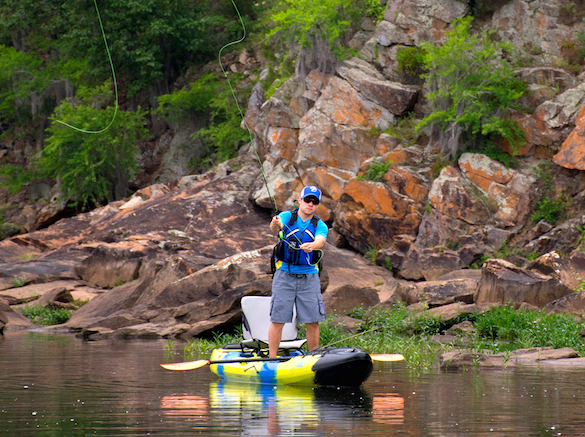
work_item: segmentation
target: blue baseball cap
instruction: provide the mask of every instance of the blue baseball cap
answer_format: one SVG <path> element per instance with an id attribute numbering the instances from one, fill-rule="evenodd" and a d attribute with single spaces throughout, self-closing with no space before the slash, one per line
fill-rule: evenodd
<path id="1" fill-rule="evenodd" d="M 304 199 L 309 196 L 313 196 L 317 198 L 320 202 L 321 200 L 321 191 L 315 186 L 308 186 L 304 187 L 301 193 L 300 198 Z"/>

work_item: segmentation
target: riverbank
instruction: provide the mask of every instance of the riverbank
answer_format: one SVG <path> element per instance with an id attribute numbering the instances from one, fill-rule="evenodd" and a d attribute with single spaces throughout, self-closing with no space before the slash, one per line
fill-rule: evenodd
<path id="1" fill-rule="evenodd" d="M 321 324 L 321 346 L 356 347 L 371 353 L 399 353 L 405 356 L 405 366 L 416 372 L 432 371 L 441 368 L 465 368 L 488 367 L 503 368 L 539 364 L 551 364 L 585 366 L 585 342 L 583 335 L 585 324 L 574 317 L 564 314 L 546 314 L 541 310 L 516 310 L 509 306 L 498 306 L 482 313 L 468 313 L 449 321 L 444 321 L 425 312 L 418 312 L 402 305 L 397 305 L 389 309 L 369 309 L 361 307 L 350 311 L 347 316 L 329 318 Z M 241 336 L 239 329 L 232 333 L 216 333 L 210 338 L 190 340 L 183 349 L 185 359 L 200 354 L 209 354 L 213 349 L 228 343 L 238 342 Z M 167 340 L 167 346 L 170 351 L 176 346 L 174 340 Z"/>

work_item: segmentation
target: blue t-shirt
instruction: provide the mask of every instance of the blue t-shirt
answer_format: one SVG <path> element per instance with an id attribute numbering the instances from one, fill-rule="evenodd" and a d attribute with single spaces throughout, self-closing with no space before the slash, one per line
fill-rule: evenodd
<path id="1" fill-rule="evenodd" d="M 277 268 L 295 274 L 318 273 L 317 265 L 297 265 L 291 264 L 278 260 L 276 263 Z M 316 228 L 315 237 L 320 235 L 327 239 L 328 226 L 319 218 Z M 292 212 L 290 211 L 283 211 L 279 216 L 284 228 L 283 230 L 286 235 L 287 232 L 287 228 L 291 218 Z M 301 219 L 300 215 L 297 215 L 296 225 L 301 233 L 305 231 L 311 222 L 311 218 L 305 221 Z M 301 250 L 301 256 L 307 256 L 310 261 L 313 252 L 307 253 Z"/>

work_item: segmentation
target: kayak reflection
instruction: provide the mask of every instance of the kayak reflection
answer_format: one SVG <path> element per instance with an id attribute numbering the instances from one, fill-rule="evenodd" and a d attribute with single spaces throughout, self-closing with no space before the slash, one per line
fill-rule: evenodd
<path id="1" fill-rule="evenodd" d="M 214 414 L 221 414 L 225 421 L 240 422 L 242 436 L 275 436 L 284 435 L 307 436 L 334 435 L 347 435 L 348 430 L 371 415 L 372 407 L 372 397 L 362 388 L 341 388 L 251 384 L 241 384 L 218 380 L 210 385 L 210 411 Z"/>
<path id="2" fill-rule="evenodd" d="M 168 418 L 188 420 L 197 429 L 207 429 L 218 424 L 242 436 L 276 436 L 287 435 L 315 437 L 325 435 L 345 436 L 364 428 L 364 422 L 372 421 L 380 424 L 395 425 L 404 423 L 404 399 L 396 393 L 377 393 L 372 396 L 364 387 L 352 388 L 316 387 L 237 383 L 221 380 L 210 383 L 209 398 L 200 395 L 178 394 L 164 396 L 161 402 L 162 412 Z"/>

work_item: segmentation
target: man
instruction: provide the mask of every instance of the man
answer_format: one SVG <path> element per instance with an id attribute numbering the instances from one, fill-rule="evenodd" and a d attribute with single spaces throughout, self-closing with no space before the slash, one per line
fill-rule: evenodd
<path id="1" fill-rule="evenodd" d="M 270 224 L 270 230 L 275 233 L 283 230 L 284 252 L 276 262 L 276 270 L 273 277 L 269 335 L 269 357 L 276 357 L 281 339 L 284 324 L 292 322 L 293 308 L 296 304 L 297 322 L 306 324 L 308 350 L 317 349 L 319 344 L 319 322 L 325 320 L 325 311 L 321 294 L 319 274 L 317 265 L 323 253 L 321 250 L 325 243 L 328 229 L 326 224 L 314 214 L 321 199 L 321 192 L 316 186 L 306 186 L 300 193 L 297 210 L 283 212 L 273 218 Z"/>

